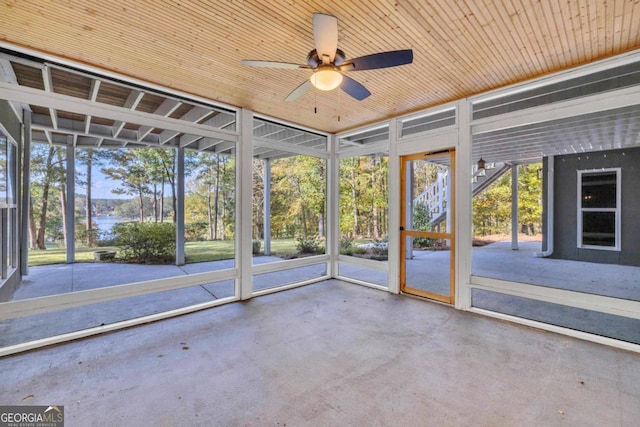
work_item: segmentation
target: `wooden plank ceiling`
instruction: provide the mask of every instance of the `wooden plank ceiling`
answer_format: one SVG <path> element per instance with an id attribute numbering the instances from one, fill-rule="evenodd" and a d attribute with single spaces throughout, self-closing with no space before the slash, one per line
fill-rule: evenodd
<path id="1" fill-rule="evenodd" d="M 636 0 L 544 0 L 438 0 L 424 1 L 402 0 L 316 1 L 275 0 L 183 1 L 126 1 L 88 0 L 72 2 L 10 1 L 0 2 L 0 40 L 136 78 L 143 81 L 185 92 L 332 133 L 454 100 L 624 52 L 640 48 L 640 2 Z M 356 101 L 340 91 L 327 92 L 311 91 L 295 102 L 283 102 L 288 93 L 309 77 L 309 70 L 248 68 L 240 64 L 241 59 L 261 59 L 302 63 L 313 46 L 312 12 L 323 12 L 335 15 L 339 21 L 339 47 L 351 58 L 382 51 L 413 48 L 414 64 L 389 69 L 354 72 L 349 75 L 365 85 L 373 94 L 365 101 Z"/>

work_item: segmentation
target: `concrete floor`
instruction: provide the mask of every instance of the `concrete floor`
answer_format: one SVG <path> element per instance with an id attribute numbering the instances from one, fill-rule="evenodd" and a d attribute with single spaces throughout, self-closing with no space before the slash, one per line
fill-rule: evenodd
<path id="1" fill-rule="evenodd" d="M 234 280 L 226 280 L 213 283 L 66 309 L 0 321 L 0 347 L 8 346 L 62 334 L 190 306 L 235 295 Z M 13 300 L 17 300 L 129 283 L 224 269 L 233 267 L 233 260 L 184 265 L 179 267 L 174 265 L 142 265 L 95 263 L 81 263 L 52 265 L 32 268 L 14 295 Z M 253 277 L 254 291 L 262 290 L 323 276 L 326 272 L 326 267 L 324 263 L 258 275 Z M 255 264 L 281 261 L 280 257 L 261 257 L 253 259 Z"/>
<path id="2" fill-rule="evenodd" d="M 640 355 L 456 310 L 445 306 L 332 280 L 117 332 L 0 359 L 0 400 L 1 404 L 65 405 L 66 426 L 117 426 L 122 425 L 193 426 L 418 426 L 637 426 L 640 415 Z"/>
<path id="3" fill-rule="evenodd" d="M 499 242 L 473 249 L 473 273 L 482 276 L 523 282 L 635 300 L 640 300 L 640 268 L 550 259 L 534 258 L 533 253 L 540 250 L 540 242 L 520 242 L 520 250 L 512 251 L 510 242 Z M 229 280 L 221 282 L 87 306 L 19 318 L 0 322 L 0 346 L 6 346 L 187 306 L 234 295 L 234 282 Z M 21 299 L 152 279 L 232 268 L 235 261 L 228 260 L 175 266 L 157 266 L 93 263 L 45 266 L 32 268 L 13 298 Z M 482 291 L 474 290 L 473 305 L 477 307 L 640 344 L 640 320 Z M 448 294 L 448 251 L 416 251 L 413 260 L 408 261 L 408 274 L 410 281 L 426 291 Z M 325 275 L 323 264 L 258 275 L 254 276 L 254 289 L 261 290 Z M 340 263 L 340 275 L 386 286 L 387 273 Z M 254 264 L 281 261 L 276 257 L 254 257 Z"/>

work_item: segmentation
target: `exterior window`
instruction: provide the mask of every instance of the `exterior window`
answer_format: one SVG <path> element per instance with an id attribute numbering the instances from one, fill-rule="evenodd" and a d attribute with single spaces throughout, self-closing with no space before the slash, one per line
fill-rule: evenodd
<path id="1" fill-rule="evenodd" d="M 577 247 L 582 248 L 609 250 L 620 250 L 620 237 L 621 173 L 621 168 L 589 170 L 578 171 L 578 238 Z"/>

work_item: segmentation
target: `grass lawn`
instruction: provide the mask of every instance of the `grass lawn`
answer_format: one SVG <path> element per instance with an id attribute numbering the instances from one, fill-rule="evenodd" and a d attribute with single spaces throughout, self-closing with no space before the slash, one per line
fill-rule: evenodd
<path id="1" fill-rule="evenodd" d="M 186 263 L 193 263 L 231 259 L 234 257 L 235 249 L 235 245 L 234 241 L 229 240 L 227 241 L 213 241 L 187 242 L 185 246 Z M 45 250 L 29 250 L 29 266 L 35 266 L 66 263 L 66 249 L 58 247 L 49 247 Z M 272 254 L 277 255 L 293 254 L 297 252 L 295 239 L 273 239 L 271 243 Z M 81 247 L 75 249 L 75 262 L 94 262 L 93 252 L 97 250 L 106 250 L 117 251 L 118 247 L 101 247 L 91 248 Z M 264 249 L 264 244 L 262 244 L 261 253 Z"/>

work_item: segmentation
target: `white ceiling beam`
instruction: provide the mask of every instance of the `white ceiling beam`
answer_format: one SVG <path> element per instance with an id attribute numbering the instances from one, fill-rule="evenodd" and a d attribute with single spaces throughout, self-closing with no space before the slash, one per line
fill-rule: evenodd
<path id="1" fill-rule="evenodd" d="M 46 92 L 54 93 L 52 77 L 51 72 L 49 67 L 45 65 L 41 70 L 44 86 Z M 49 114 L 50 114 L 52 123 L 54 128 L 57 128 L 57 112 L 54 106 L 48 106 Z"/>
<path id="2" fill-rule="evenodd" d="M 92 79 L 91 84 L 89 98 L 90 101 L 94 102 L 96 101 L 100 86 L 101 82 L 100 80 L 96 79 Z M 92 116 L 90 115 L 86 115 L 85 120 L 85 133 L 89 133 L 89 128 L 90 130 Z"/>
<path id="3" fill-rule="evenodd" d="M 230 126 L 234 124 L 236 120 L 235 114 L 228 113 L 224 112 L 218 112 L 218 113 L 206 121 L 204 124 L 208 125 L 215 128 L 225 129 Z"/>
<path id="4" fill-rule="evenodd" d="M 73 113 L 96 116 L 115 121 L 120 120 L 141 125 L 150 126 L 178 133 L 188 133 L 206 137 L 217 138 L 232 141 L 239 141 L 238 133 L 220 129 L 213 129 L 207 126 L 195 123 L 191 123 L 181 119 L 175 119 L 167 117 L 159 117 L 153 114 L 135 110 L 131 110 L 106 104 L 97 104 L 90 101 L 69 96 L 0 82 L 0 98 L 37 105 L 49 108 L 56 108 Z"/>
<path id="5" fill-rule="evenodd" d="M 140 102 L 144 96 L 144 92 L 133 89 L 129 94 L 122 108 L 126 108 L 130 110 L 135 110 L 137 106 Z M 117 138 L 119 134 L 127 122 L 123 121 L 116 121 L 113 126 L 113 130 L 112 134 L 114 138 Z"/>
<path id="6" fill-rule="evenodd" d="M 195 135 L 185 134 L 179 138 L 179 146 L 184 148 L 190 145 L 203 138 L 203 137 Z"/>
<path id="7" fill-rule="evenodd" d="M 92 124 L 90 131 L 86 132 L 84 128 L 84 122 L 65 119 L 60 119 L 58 128 L 54 129 L 51 124 L 48 116 L 34 114 L 32 117 L 32 129 L 48 132 L 66 133 L 72 135 L 85 136 L 97 139 L 110 140 L 115 140 L 130 143 L 139 143 L 147 145 L 160 145 L 157 135 L 149 135 L 145 141 L 138 141 L 136 130 L 124 129 L 116 139 L 111 136 L 111 126 Z"/>
<path id="8" fill-rule="evenodd" d="M 196 123 L 203 119 L 213 111 L 210 109 L 198 106 L 194 106 L 194 107 L 182 116 L 178 120 Z M 177 136 L 181 132 L 169 129 L 168 129 L 160 132 L 160 140 L 161 144 L 165 143 Z M 207 135 L 196 134 L 204 137 Z M 183 133 L 189 133 L 188 131 Z M 202 126 L 207 126 L 205 125 L 199 125 Z"/>
<path id="9" fill-rule="evenodd" d="M 484 119 L 473 120 L 471 124 L 473 135 L 494 131 L 545 122 L 613 109 L 638 105 L 640 101 L 640 86 L 633 86 L 617 90 L 558 102 L 547 105 L 529 108 Z"/>
<path id="10" fill-rule="evenodd" d="M 198 143 L 198 150 L 201 151 L 206 150 L 220 144 L 224 142 L 223 140 L 216 140 L 209 138 L 202 138 Z"/>
<path id="11" fill-rule="evenodd" d="M 254 146 L 259 147 L 268 148 L 277 151 L 293 154 L 307 155 L 312 157 L 327 158 L 329 156 L 327 152 L 322 152 L 318 150 L 310 149 L 296 145 L 291 145 L 283 146 L 279 144 L 272 141 L 268 141 L 261 138 L 254 138 Z"/>
<path id="12" fill-rule="evenodd" d="M 166 98 L 154 112 L 155 115 L 166 117 L 170 115 L 182 105 L 182 102 L 172 99 Z M 144 139 L 154 128 L 150 126 L 141 126 L 138 130 L 138 140 Z"/>
<path id="13" fill-rule="evenodd" d="M 3 56 L 0 56 L 0 81 L 7 83 L 14 84 L 18 84 L 17 79 L 10 60 Z M 31 110 L 30 106 L 27 104 L 22 104 L 18 102 L 14 101 L 9 101 L 9 104 L 12 110 L 19 121 L 22 122 L 23 118 L 22 110 L 32 111 Z"/>

